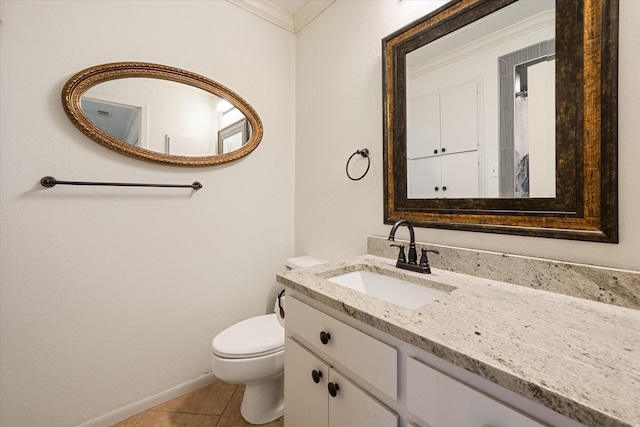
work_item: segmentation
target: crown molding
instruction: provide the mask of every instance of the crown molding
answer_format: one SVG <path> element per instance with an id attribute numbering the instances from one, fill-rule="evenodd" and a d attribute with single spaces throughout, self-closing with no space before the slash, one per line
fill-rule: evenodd
<path id="1" fill-rule="evenodd" d="M 408 70 L 408 74 L 409 78 L 415 78 L 439 68 L 469 57 L 492 47 L 498 46 L 510 40 L 514 40 L 523 35 L 542 28 L 552 28 L 555 24 L 555 11 L 549 11 L 535 15 L 530 18 L 498 31 L 496 31 L 469 44 L 453 50 L 436 58 L 431 58 L 421 64 L 417 64 Z"/>
<path id="2" fill-rule="evenodd" d="M 300 30 L 314 19 L 319 15 L 333 3 L 336 1 L 334 0 L 311 0 L 313 1 L 308 1 L 293 15 L 294 21 L 294 32 L 298 32 Z"/>
<path id="3" fill-rule="evenodd" d="M 272 23 L 281 27 L 290 32 L 295 33 L 305 26 L 332 4 L 336 0 L 313 0 L 306 3 L 294 14 L 289 13 L 267 0 L 226 0 L 229 2 Z"/>

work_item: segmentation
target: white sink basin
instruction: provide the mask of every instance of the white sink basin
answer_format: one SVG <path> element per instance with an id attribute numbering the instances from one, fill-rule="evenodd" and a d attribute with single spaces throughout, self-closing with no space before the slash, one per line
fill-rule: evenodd
<path id="1" fill-rule="evenodd" d="M 326 278 L 331 282 L 403 307 L 411 309 L 416 309 L 447 295 L 446 292 L 407 282 L 403 280 L 364 270 L 359 270 Z"/>

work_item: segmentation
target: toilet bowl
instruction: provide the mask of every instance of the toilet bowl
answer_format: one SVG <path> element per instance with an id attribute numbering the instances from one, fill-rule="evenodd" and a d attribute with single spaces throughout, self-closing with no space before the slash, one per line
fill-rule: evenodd
<path id="1" fill-rule="evenodd" d="M 212 341 L 212 372 L 218 379 L 233 384 L 246 384 L 240 410 L 244 419 L 251 424 L 266 424 L 282 416 L 284 412 L 284 343 L 285 339 L 284 326 L 284 319 L 280 318 L 280 307 L 284 305 L 284 296 L 275 301 L 274 313 L 252 317 L 234 324 L 218 334 Z M 327 262 L 310 256 L 289 258 L 286 265 L 288 269 L 302 268 Z"/>
<path id="2" fill-rule="evenodd" d="M 241 414 L 246 421 L 253 424 L 265 424 L 282 416 L 284 405 L 281 395 L 283 395 L 284 347 L 284 329 L 277 320 L 276 313 L 266 315 L 262 315 L 246 319 L 229 327 L 217 335 L 212 342 L 212 371 L 217 378 L 223 381 L 234 384 L 246 384 L 241 407 Z"/>

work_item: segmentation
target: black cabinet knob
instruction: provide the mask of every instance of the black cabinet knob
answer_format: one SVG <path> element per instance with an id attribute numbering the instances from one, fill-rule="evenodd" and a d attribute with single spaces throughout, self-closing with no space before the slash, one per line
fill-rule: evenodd
<path id="1" fill-rule="evenodd" d="M 436 191 L 440 190 L 439 189 L 439 187 L 437 186 L 433 189 Z"/>
<path id="2" fill-rule="evenodd" d="M 445 187 L 444 185 L 442 188 L 443 191 L 446 191 L 447 189 L 446 185 Z"/>
<path id="3" fill-rule="evenodd" d="M 446 152 L 446 148 L 442 147 L 444 148 L 441 148 L 441 152 L 443 153 Z"/>
<path id="4" fill-rule="evenodd" d="M 313 370 L 312 373 L 312 377 L 313 381 L 317 384 L 319 383 L 322 377 L 322 372 L 317 370 Z"/>
<path id="5" fill-rule="evenodd" d="M 434 149 L 434 154 L 437 154 L 438 152 L 438 150 L 436 149 Z"/>
<path id="6" fill-rule="evenodd" d="M 329 393 L 332 397 L 336 397 L 337 393 L 339 389 L 339 385 L 335 383 L 329 382 L 328 387 Z"/>
<path id="7" fill-rule="evenodd" d="M 320 339 L 323 345 L 326 345 L 329 341 L 331 337 L 330 333 L 323 331 L 321 331 L 320 334 Z"/>

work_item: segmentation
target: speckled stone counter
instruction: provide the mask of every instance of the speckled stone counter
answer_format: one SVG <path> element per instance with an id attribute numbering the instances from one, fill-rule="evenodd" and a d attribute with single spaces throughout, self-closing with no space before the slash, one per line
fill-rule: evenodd
<path id="1" fill-rule="evenodd" d="M 640 309 L 640 272 L 634 271 L 565 262 L 560 261 L 470 249 L 416 242 L 419 254 L 422 247 L 439 250 L 440 255 L 430 254 L 429 259 L 432 267 L 515 284 L 528 287 L 625 307 Z M 368 249 L 367 253 L 393 259 L 397 257 L 398 249 L 391 247 L 387 237 L 369 236 L 367 240 Z M 398 242 L 408 246 L 408 242 L 397 239 Z"/>
<path id="2" fill-rule="evenodd" d="M 279 274 L 278 282 L 325 305 L 389 334 L 589 426 L 640 426 L 640 311 L 468 275 L 433 268 L 433 274 L 427 275 L 396 269 L 394 260 L 370 255 Z M 429 286 L 445 290 L 455 287 L 448 295 L 416 310 L 407 309 L 335 284 L 324 278 L 363 268 L 418 284 L 426 279 L 433 283 Z"/>
<path id="3" fill-rule="evenodd" d="M 510 283 L 532 288 L 631 308 L 640 309 L 640 272 L 566 262 L 470 249 L 415 242 L 420 254 L 420 248 L 438 249 L 439 255 L 430 254 L 429 259 L 432 267 Z M 370 236 L 367 239 L 367 253 L 393 259 L 398 256 L 398 249 L 390 247 L 386 237 Z M 409 246 L 408 242 L 397 239 L 399 243 Z"/>

